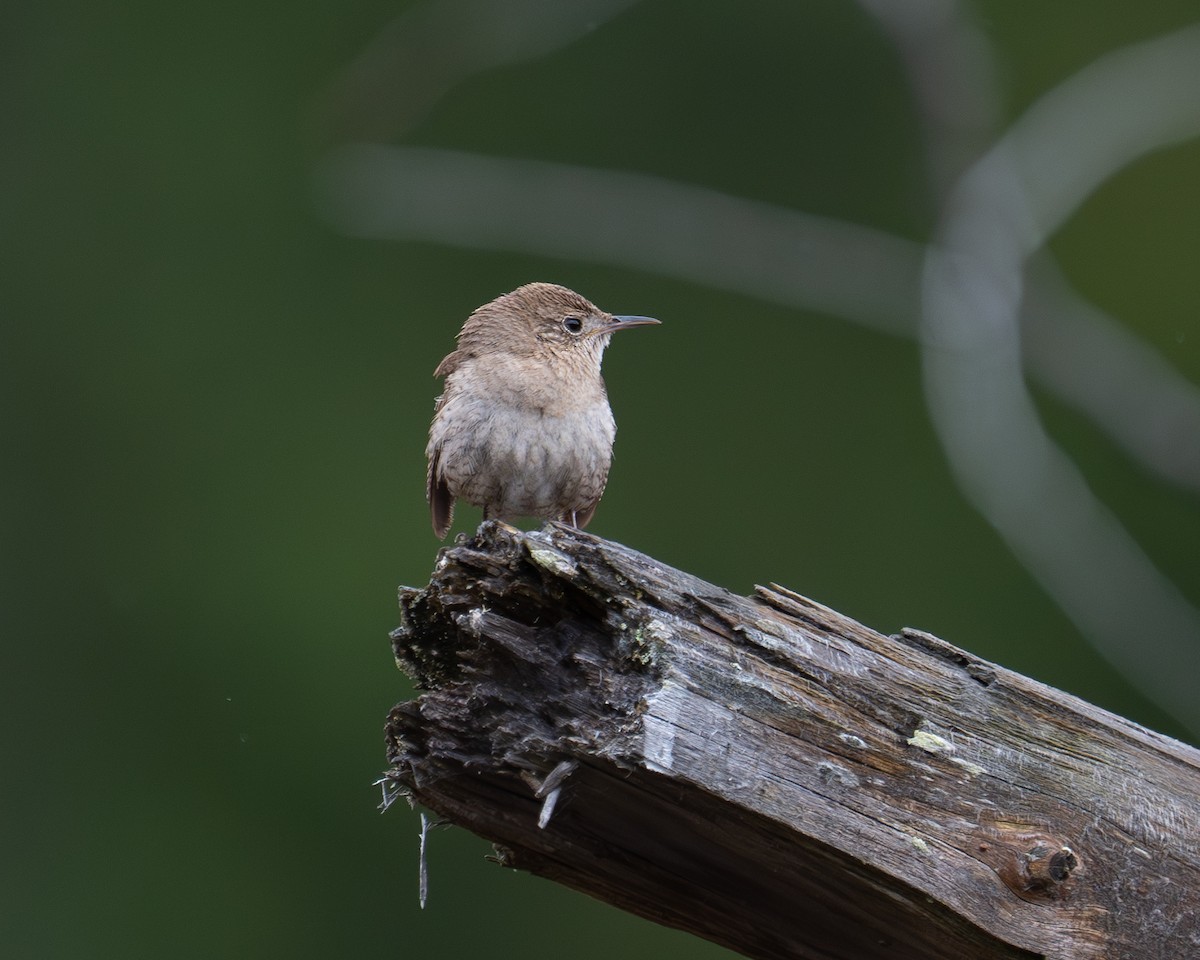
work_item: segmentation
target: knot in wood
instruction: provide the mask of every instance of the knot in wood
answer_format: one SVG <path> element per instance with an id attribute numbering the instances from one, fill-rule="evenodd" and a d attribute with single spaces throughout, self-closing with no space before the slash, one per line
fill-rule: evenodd
<path id="1" fill-rule="evenodd" d="M 1014 891 L 1022 894 L 1055 898 L 1064 896 L 1066 891 L 1064 886 L 1080 866 L 1079 857 L 1070 847 L 1057 841 L 1046 839 L 1038 839 L 1022 854 L 1017 854 L 1015 870 L 1003 872 L 1005 881 Z"/>
<path id="2" fill-rule="evenodd" d="M 1065 882 L 1079 865 L 1078 857 L 1069 847 L 1063 846 L 1056 850 L 1044 844 L 1039 844 L 1026 854 L 1027 868 L 1030 877 L 1035 883 L 1047 886 Z"/>

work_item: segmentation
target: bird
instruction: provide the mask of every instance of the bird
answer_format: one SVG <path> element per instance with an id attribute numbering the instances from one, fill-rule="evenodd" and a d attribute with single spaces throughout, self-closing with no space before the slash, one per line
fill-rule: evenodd
<path id="1" fill-rule="evenodd" d="M 462 325 L 456 348 L 439 363 L 433 375 L 444 379 L 444 391 L 436 400 L 427 448 L 427 497 L 435 536 L 443 540 L 451 527 L 456 499 L 481 507 L 485 519 L 513 520 L 519 517 L 553 519 L 582 529 L 592 519 L 607 483 L 616 429 L 601 371 L 602 358 L 613 332 L 661 322 L 651 317 L 614 315 L 604 312 L 580 294 L 554 283 L 528 283 L 477 308 Z"/>

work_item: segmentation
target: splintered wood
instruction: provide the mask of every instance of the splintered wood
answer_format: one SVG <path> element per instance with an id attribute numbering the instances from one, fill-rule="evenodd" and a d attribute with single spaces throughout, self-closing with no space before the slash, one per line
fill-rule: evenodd
<path id="1" fill-rule="evenodd" d="M 425 692 L 393 709 L 387 725 L 388 781 L 419 805 L 496 843 L 502 863 L 552 879 L 655 921 L 681 928 L 755 958 L 975 960 L 1043 956 L 1065 960 L 1200 957 L 1200 754 L 1191 748 L 911 629 L 890 638 L 775 584 L 743 598 L 614 543 L 557 524 L 531 534 L 489 521 L 474 538 L 444 551 L 428 587 L 401 590 L 402 626 L 392 634 L 396 659 Z"/>

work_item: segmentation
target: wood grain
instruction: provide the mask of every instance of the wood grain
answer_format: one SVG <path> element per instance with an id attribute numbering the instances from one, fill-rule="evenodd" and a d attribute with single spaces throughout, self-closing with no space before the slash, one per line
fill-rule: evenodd
<path id="1" fill-rule="evenodd" d="M 611 542 L 557 524 L 530 534 L 490 521 L 470 540 L 444 550 L 428 587 L 401 590 L 402 626 L 392 634 L 396 658 L 425 692 L 392 710 L 387 727 L 389 782 L 422 806 L 497 843 L 504 863 L 545 876 L 641 915 L 700 935 L 751 957 L 833 960 L 1050 957 L 1071 960 L 1200 957 L 1200 755 L 1198 751 L 912 629 L 890 638 L 778 585 L 743 598 Z"/>

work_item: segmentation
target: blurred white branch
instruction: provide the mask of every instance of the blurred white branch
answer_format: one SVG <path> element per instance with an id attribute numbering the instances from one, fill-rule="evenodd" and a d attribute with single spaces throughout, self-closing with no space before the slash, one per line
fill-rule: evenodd
<path id="1" fill-rule="evenodd" d="M 1200 493 L 1200 392 L 1131 332 L 1073 293 L 1044 253 L 1027 283 L 1025 263 L 1093 188 L 1137 156 L 1200 132 L 1200 27 L 1110 55 L 1045 96 L 984 156 L 998 102 L 990 45 L 965 6 L 950 0 L 860 0 L 893 39 L 910 75 L 925 128 L 929 168 L 942 223 L 932 249 L 885 233 L 647 175 L 422 148 L 357 144 L 333 150 L 320 165 L 317 193 L 327 218 L 348 235 L 426 241 L 617 264 L 843 318 L 892 334 L 921 335 L 929 409 L 961 485 L 1020 558 L 1086 635 L 1144 691 L 1200 731 L 1200 702 L 1191 692 L 1190 676 L 1200 664 L 1200 617 L 1090 492 L 1076 468 L 1045 434 L 1023 383 L 1024 370 L 1088 415 L 1149 468 Z M 632 0 L 595 0 L 559 8 L 545 0 L 436 0 L 402 16 L 343 76 L 333 97 L 360 138 L 382 140 L 401 134 L 451 87 L 481 70 L 555 50 L 631 4 Z M 1127 649 L 1129 635 L 1146 638 L 1139 650 Z"/>
<path id="2" fill-rule="evenodd" d="M 355 144 L 330 153 L 319 172 L 318 196 L 326 217 L 343 232 L 362 237 L 429 240 L 462 246 L 604 262 L 674 277 L 796 307 L 825 311 L 890 333 L 914 331 L 921 246 L 878 231 L 651 176 L 529 160 L 491 158 L 456 151 Z"/>
<path id="3" fill-rule="evenodd" d="M 1034 276 L 1028 278 L 1022 310 L 1021 343 L 1026 370 L 1063 400 L 1091 418 L 1134 457 L 1167 480 L 1200 493 L 1200 392 L 1149 346 L 1071 288 L 1045 250 L 1038 254 Z M 964 170 L 992 144 L 1001 98 L 991 45 L 976 22 L 973 8 L 956 0 L 858 0 L 895 44 L 907 74 L 923 124 L 927 161 L 935 195 L 941 203 Z M 1103 120 L 1090 116 L 1089 123 Z"/>
<path id="4" fill-rule="evenodd" d="M 403 136 L 449 91 L 471 77 L 489 69 L 537 57 L 564 47 L 634 4 L 638 0 L 503 0 L 433 0 L 409 8 L 389 24 L 329 86 L 323 105 L 325 120 L 342 138 L 381 141 Z"/>
<path id="5" fill-rule="evenodd" d="M 1148 344 L 1071 289 L 1051 261 L 1039 253 L 1031 263 L 1022 310 L 1022 350 L 1028 372 L 1062 399 L 1090 417 L 1133 457 L 1168 481 L 1200 494 L 1200 391 Z"/>
<path id="6" fill-rule="evenodd" d="M 1142 154 L 1200 133 L 1200 28 L 1192 28 L 1106 56 L 1042 98 L 957 184 L 946 204 L 937 240 L 927 253 L 923 287 L 922 340 L 926 389 L 931 415 L 963 490 L 1087 637 L 1125 676 L 1193 730 L 1200 731 L 1200 703 L 1193 680 L 1200 668 L 1200 614 L 1163 576 L 1110 512 L 1094 497 L 1078 470 L 1045 433 L 1023 382 L 1018 314 L 1023 299 L 1025 262 L 1099 183 Z"/>
<path id="7" fill-rule="evenodd" d="M 976 24 L 970 8 L 957 0 L 858 0 L 859 5 L 873 16 L 894 45 L 908 78 L 921 122 L 931 186 L 939 203 L 963 170 L 980 155 L 994 137 L 1000 112 L 1000 98 L 995 77 L 996 71 L 991 45 Z"/>
<path id="8" fill-rule="evenodd" d="M 318 172 L 318 201 L 328 221 L 347 235 L 394 240 L 423 240 L 465 247 L 592 260 L 660 274 L 805 310 L 818 310 L 894 335 L 915 336 L 921 245 L 879 231 L 645 175 L 434 149 L 363 144 L 337 148 L 324 158 Z M 1047 388 L 1088 415 L 1136 457 L 1168 479 L 1200 492 L 1200 392 L 1130 332 L 1073 293 L 1047 264 L 1028 292 L 1023 309 L 1025 363 Z"/>

